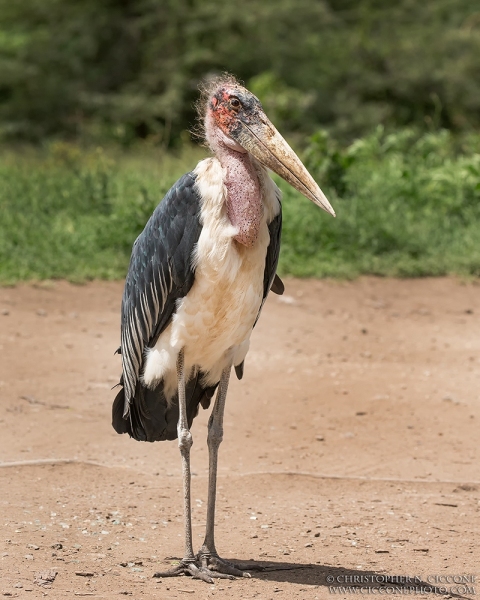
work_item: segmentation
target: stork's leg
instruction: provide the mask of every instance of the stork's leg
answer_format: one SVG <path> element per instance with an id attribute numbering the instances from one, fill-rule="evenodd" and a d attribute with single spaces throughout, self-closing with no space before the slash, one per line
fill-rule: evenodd
<path id="1" fill-rule="evenodd" d="M 213 583 L 212 577 L 233 578 L 231 575 L 219 573 L 212 573 L 207 569 L 197 566 L 192 544 L 191 505 L 191 491 L 190 450 L 193 443 L 192 436 L 189 430 L 186 409 L 185 381 L 184 360 L 184 353 L 183 348 L 179 353 L 177 360 L 178 395 L 179 409 L 179 418 L 177 428 L 178 440 L 182 461 L 182 467 L 184 498 L 184 522 L 185 544 L 184 557 L 178 566 L 170 571 L 155 573 L 154 577 L 168 577 L 188 574 L 196 578 L 201 579 L 209 583 Z"/>
<path id="2" fill-rule="evenodd" d="M 214 407 L 208 423 L 208 436 L 207 440 L 209 451 L 209 477 L 206 532 L 205 540 L 197 556 L 203 568 L 213 572 L 239 577 L 251 577 L 248 573 L 242 571 L 239 567 L 220 558 L 216 550 L 214 537 L 215 515 L 216 491 L 218 459 L 218 450 L 223 438 L 223 422 L 226 397 L 231 369 L 230 364 L 222 373 Z"/>
<path id="3" fill-rule="evenodd" d="M 182 460 L 182 470 L 184 501 L 184 528 L 185 542 L 184 557 L 182 562 L 187 564 L 194 562 L 195 558 L 193 551 L 192 540 L 191 509 L 191 482 L 190 459 L 190 450 L 193 443 L 192 435 L 189 430 L 186 412 L 185 380 L 184 363 L 184 352 L 183 348 L 179 353 L 177 361 L 178 395 L 179 409 L 179 418 L 177 426 L 178 443 Z"/>

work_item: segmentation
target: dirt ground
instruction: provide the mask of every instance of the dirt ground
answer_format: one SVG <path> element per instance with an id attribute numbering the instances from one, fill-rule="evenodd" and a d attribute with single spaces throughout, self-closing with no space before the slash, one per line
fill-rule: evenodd
<path id="1" fill-rule="evenodd" d="M 243 381 L 232 380 L 226 410 L 224 442 L 221 446 L 217 511 L 217 547 L 226 559 L 256 560 L 266 568 L 246 579 L 208 584 L 190 578 L 154 579 L 152 574 L 183 554 L 183 526 L 180 458 L 176 442 L 142 444 L 116 434 L 110 426 L 110 411 L 121 360 L 112 354 L 119 344 L 119 311 L 122 283 L 96 283 L 78 287 L 62 282 L 0 289 L 0 526 L 0 596 L 24 598 L 122 597 L 149 598 L 309 599 L 361 595 L 413 595 L 418 598 L 473 596 L 480 591 L 480 466 L 479 462 L 480 376 L 480 285 L 447 279 L 405 281 L 365 278 L 352 283 L 286 280 L 286 296 L 269 298 L 254 334 Z M 202 543 L 206 513 L 207 454 L 206 437 L 207 412 L 203 411 L 193 425 L 193 526 L 195 546 Z M 49 569 L 57 575 L 48 583 Z"/>

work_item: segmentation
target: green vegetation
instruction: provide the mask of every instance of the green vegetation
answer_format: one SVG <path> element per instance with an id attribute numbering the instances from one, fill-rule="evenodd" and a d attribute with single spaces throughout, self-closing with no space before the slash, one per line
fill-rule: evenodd
<path id="1" fill-rule="evenodd" d="M 6 139 L 42 140 L 46 136 L 73 136 L 103 142 L 107 139 L 127 145 L 137 138 L 149 138 L 166 147 L 175 146 L 194 121 L 192 105 L 199 81 L 208 74 L 228 70 L 243 79 L 262 99 L 268 112 L 282 131 L 299 131 L 308 135 L 321 126 L 347 141 L 367 133 L 378 124 L 389 126 L 437 126 L 464 132 L 480 124 L 480 0 L 245 0 L 241 3 L 231 0 L 0 0 L 0 134 Z"/>
<path id="2" fill-rule="evenodd" d="M 407 276 L 436 275 L 451 273 L 480 275 L 480 136 L 465 137 L 460 141 L 446 131 L 422 134 L 409 129 L 388 133 L 379 127 L 375 132 L 342 148 L 322 131 L 313 136 L 304 155 L 305 161 L 337 210 L 337 219 L 331 218 L 281 181 L 284 197 L 284 223 L 280 269 L 282 273 L 303 276 L 332 276 L 349 277 L 364 273 Z M 132 244 L 165 192 L 180 175 L 193 167 L 202 154 L 200 149 L 186 149 L 178 157 L 141 146 L 133 153 L 82 151 L 75 145 L 56 142 L 43 151 L 30 151 L 20 158 L 18 153 L 4 153 L 0 162 L 0 283 L 29 279 L 66 278 L 77 282 L 92 278 L 120 278 L 125 276 Z"/>
<path id="3" fill-rule="evenodd" d="M 92 151 L 81 151 L 78 147 L 63 143 L 55 143 L 42 153 L 35 151 L 21 157 L 18 152 L 7 154 L 0 163 L 0 282 L 6 283 L 29 279 L 66 278 L 72 281 L 82 281 L 93 278 L 119 279 L 126 274 L 132 244 L 158 203 L 175 180 L 191 167 L 198 160 L 199 152 L 188 152 L 178 159 L 155 151 L 139 152 L 134 156 L 108 155 L 100 148 Z"/>
<path id="4" fill-rule="evenodd" d="M 415 276 L 454 273 L 480 276 L 480 0 L 243 0 L 165 0 L 0 0 L 0 155 L 0 282 L 59 277 L 80 281 L 93 277 L 118 278 L 126 273 L 131 246 L 155 206 L 177 177 L 194 166 L 203 151 L 191 148 L 189 132 L 196 122 L 193 106 L 201 79 L 223 71 L 235 73 L 262 101 L 268 115 L 284 135 L 301 147 L 306 163 L 334 205 L 339 218 L 333 220 L 284 184 L 284 226 L 281 272 L 303 276 L 352 276 L 363 273 Z"/>
<path id="5" fill-rule="evenodd" d="M 422 134 L 407 129 L 388 134 L 380 127 L 373 133 L 342 150 L 322 132 L 313 136 L 306 157 L 306 162 L 317 181 L 321 182 L 337 212 L 337 219 L 319 218 L 315 206 L 302 198 L 296 203 L 291 192 L 284 187 L 285 237 L 282 260 L 282 271 L 301 276 L 354 276 L 360 274 L 411 276 L 458 274 L 480 275 L 480 136 L 472 136 L 460 142 L 447 131 Z"/>

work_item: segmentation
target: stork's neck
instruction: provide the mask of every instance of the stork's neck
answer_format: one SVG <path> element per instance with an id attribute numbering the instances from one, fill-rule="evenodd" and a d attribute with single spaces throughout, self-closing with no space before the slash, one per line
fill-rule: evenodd
<path id="1" fill-rule="evenodd" d="M 227 190 L 226 207 L 228 217 L 233 226 L 238 227 L 238 232 L 234 239 L 245 246 L 252 247 L 258 238 L 263 211 L 262 198 L 262 191 L 257 172 L 248 153 L 240 153 L 221 144 L 221 148 L 217 148 L 217 156 L 226 173 L 224 182 Z"/>

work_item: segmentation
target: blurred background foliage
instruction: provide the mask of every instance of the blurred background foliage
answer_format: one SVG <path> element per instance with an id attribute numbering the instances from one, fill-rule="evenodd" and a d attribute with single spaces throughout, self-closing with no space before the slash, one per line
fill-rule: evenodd
<path id="1" fill-rule="evenodd" d="M 200 78 L 225 69 L 239 76 L 262 99 L 268 112 L 282 130 L 304 133 L 323 126 L 345 141 L 368 132 L 379 123 L 389 126 L 424 125 L 461 131 L 480 126 L 480 0 L 261 0 L 162 0 L 0 0 L 0 130 L 3 138 L 37 140 L 53 135 L 82 137 L 88 140 L 111 139 L 127 145 L 137 138 L 150 137 L 167 147 L 177 144 L 194 120 L 192 105 Z"/>
<path id="2" fill-rule="evenodd" d="M 337 219 L 329 218 L 282 181 L 284 218 L 280 271 L 286 275 L 354 277 L 359 274 L 410 276 L 451 274 L 480 276 L 480 0 L 243 0 L 57 0 L 0 0 L 0 283 L 60 277 L 78 281 L 96 277 L 121 278 L 126 272 L 132 243 L 167 190 L 181 174 L 191 169 L 206 151 L 190 143 L 190 133 L 195 123 L 194 105 L 202 78 L 227 70 L 240 77 L 262 101 L 268 115 L 299 152 L 337 211 Z"/>
<path id="3" fill-rule="evenodd" d="M 459 139 L 447 130 L 420 133 L 412 128 L 387 132 L 379 125 L 374 131 L 344 147 L 325 132 L 318 132 L 311 137 L 304 155 L 307 166 L 318 180 L 337 211 L 337 219 L 331 218 L 276 176 L 283 193 L 283 224 L 280 272 L 284 274 L 319 277 L 354 277 L 360 274 L 411 276 L 456 274 L 480 276 L 480 135 L 470 135 Z M 60 278 L 78 281 L 94 278 L 117 279 L 125 275 L 133 242 L 144 226 L 155 207 L 174 181 L 204 156 L 202 149 L 187 146 L 179 153 L 139 146 L 133 151 L 122 153 L 99 148 L 81 149 L 75 144 L 57 141 L 46 145 L 42 151 L 4 153 L 0 166 L 0 282 L 12 283 L 18 280 Z"/>

